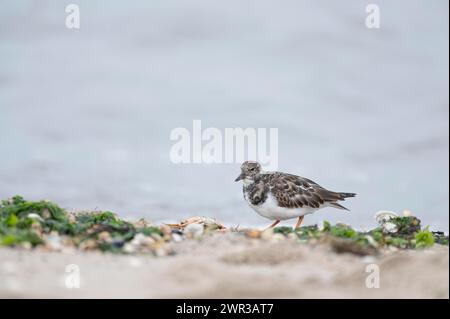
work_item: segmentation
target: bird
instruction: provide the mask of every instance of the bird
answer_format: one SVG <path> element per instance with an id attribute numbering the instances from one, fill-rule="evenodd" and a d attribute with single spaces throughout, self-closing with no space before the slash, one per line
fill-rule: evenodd
<path id="1" fill-rule="evenodd" d="M 311 180 L 300 176 L 282 172 L 263 172 L 261 166 L 257 161 L 245 161 L 241 166 L 241 172 L 234 182 L 243 181 L 243 192 L 244 198 L 252 209 L 256 211 L 261 216 L 274 221 L 268 228 L 274 228 L 280 221 L 298 218 L 294 229 L 300 228 L 305 215 L 313 213 L 325 207 L 332 207 L 343 210 L 350 211 L 338 202 L 343 201 L 347 198 L 355 197 L 356 193 L 342 192 L 336 192 L 328 190 Z"/>

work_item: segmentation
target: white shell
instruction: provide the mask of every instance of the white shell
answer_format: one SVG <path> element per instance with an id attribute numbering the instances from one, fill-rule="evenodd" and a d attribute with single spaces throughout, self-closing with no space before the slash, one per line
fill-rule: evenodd
<path id="1" fill-rule="evenodd" d="M 374 216 L 376 220 L 380 225 L 386 222 L 395 217 L 399 217 L 397 216 L 399 215 L 394 212 L 390 211 L 378 211 Z"/>
<path id="2" fill-rule="evenodd" d="M 397 225 L 396 225 L 393 223 L 389 222 L 385 222 L 382 226 L 385 233 L 396 233 L 398 230 Z"/>

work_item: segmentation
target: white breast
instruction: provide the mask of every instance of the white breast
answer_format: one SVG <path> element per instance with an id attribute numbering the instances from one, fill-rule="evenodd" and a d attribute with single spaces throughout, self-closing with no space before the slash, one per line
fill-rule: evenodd
<path id="1" fill-rule="evenodd" d="M 268 197 L 265 202 L 259 205 L 253 205 L 247 198 L 247 196 L 245 196 L 246 201 L 249 203 L 250 207 L 254 209 L 258 214 L 266 218 L 273 220 L 285 220 L 294 218 L 315 212 L 318 209 L 309 207 L 297 208 L 289 208 L 279 207 L 275 199 L 269 191 Z"/>

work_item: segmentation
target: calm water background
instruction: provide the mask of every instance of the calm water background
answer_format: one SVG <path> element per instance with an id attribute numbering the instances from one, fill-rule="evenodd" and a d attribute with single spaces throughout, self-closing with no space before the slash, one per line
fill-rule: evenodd
<path id="1" fill-rule="evenodd" d="M 65 1 L 0 1 L 0 198 L 21 194 L 32 199 L 51 199 L 68 208 L 112 210 L 129 217 L 144 216 L 155 221 L 168 221 L 200 214 L 214 217 L 230 225 L 264 225 L 268 222 L 255 214 L 242 199 L 241 185 L 233 183 L 240 164 L 206 165 L 174 165 L 169 160 L 170 132 L 175 127 L 191 128 L 193 119 L 201 119 L 204 127 L 279 127 L 279 169 L 308 177 L 331 189 L 358 192 L 358 197 L 348 202 L 351 213 L 328 209 L 306 218 L 306 224 L 327 220 L 347 222 L 359 227 L 373 227 L 373 214 L 381 208 L 401 212 L 408 208 L 433 228 L 448 230 L 449 192 L 448 1 L 377 1 L 381 10 L 381 30 L 366 29 L 364 22 L 366 1 L 209 1 L 205 0 L 183 1 L 75 1 L 81 8 L 81 30 L 65 29 Z"/>

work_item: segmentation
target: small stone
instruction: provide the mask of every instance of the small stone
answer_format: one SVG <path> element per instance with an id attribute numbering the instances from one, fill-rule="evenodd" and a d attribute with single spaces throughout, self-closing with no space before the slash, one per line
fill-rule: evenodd
<path id="1" fill-rule="evenodd" d="M 120 248 L 124 246 L 125 242 L 123 238 L 119 237 L 115 237 L 117 238 L 112 238 L 111 243 L 114 247 Z"/>
<path id="2" fill-rule="evenodd" d="M 23 242 L 22 244 L 21 242 L 21 246 L 23 249 L 30 250 L 31 250 L 32 246 L 30 242 Z"/>
<path id="3" fill-rule="evenodd" d="M 75 214 L 71 213 L 69 214 L 68 215 L 68 219 L 71 224 L 77 223 L 76 222 L 76 218 Z"/>
<path id="4" fill-rule="evenodd" d="M 31 229 L 37 234 L 40 236 L 42 236 L 42 227 L 40 223 L 38 222 L 33 222 L 32 226 L 31 224 Z"/>
<path id="5" fill-rule="evenodd" d="M 136 245 L 140 245 L 141 243 L 146 237 L 145 235 L 141 233 L 137 233 L 134 237 L 131 242 L 132 243 Z"/>
<path id="6" fill-rule="evenodd" d="M 104 231 L 100 233 L 99 233 L 98 237 L 100 241 L 101 240 L 107 242 L 111 242 L 111 236 L 109 232 L 105 231 Z"/>
<path id="7" fill-rule="evenodd" d="M 142 218 L 132 224 L 137 228 L 144 228 L 148 226 L 148 223 Z"/>
<path id="8" fill-rule="evenodd" d="M 152 233 L 150 236 L 157 242 L 161 241 L 164 239 L 161 237 L 162 236 L 156 233 Z"/>
<path id="9" fill-rule="evenodd" d="M 179 242 L 183 241 L 184 237 L 183 239 L 183 236 L 177 233 L 173 233 L 172 236 L 173 243 L 174 242 Z"/>
<path id="10" fill-rule="evenodd" d="M 126 252 L 130 252 L 143 251 L 152 250 L 155 243 L 155 241 L 152 237 L 144 235 L 145 234 L 139 233 L 134 236 L 134 237 L 130 242 L 125 245 L 124 250 L 126 249 Z"/>
<path id="11" fill-rule="evenodd" d="M 97 246 L 97 244 L 95 240 L 94 239 L 90 239 L 81 243 L 79 247 L 80 247 L 81 250 L 94 250 Z"/>
<path id="12" fill-rule="evenodd" d="M 160 229 L 164 236 L 165 235 L 170 235 L 172 234 L 172 230 L 171 227 L 170 227 L 166 225 L 162 225 L 161 227 L 160 225 Z"/>
<path id="13" fill-rule="evenodd" d="M 47 248 L 52 251 L 60 251 L 63 247 L 61 238 L 57 232 L 53 232 L 49 234 L 46 239 L 46 248 Z"/>
<path id="14" fill-rule="evenodd" d="M 412 212 L 408 210 L 404 210 L 403 212 L 403 216 L 405 217 L 414 216 Z"/>
<path id="15" fill-rule="evenodd" d="M 187 238 L 200 238 L 202 235 L 204 231 L 204 226 L 200 224 L 192 223 L 194 224 L 189 224 L 189 225 L 185 227 L 184 231 Z"/>
<path id="16" fill-rule="evenodd" d="M 137 250 L 136 246 L 131 243 L 126 243 L 123 248 L 123 251 L 126 253 L 135 253 Z"/>
<path id="17" fill-rule="evenodd" d="M 153 237 L 146 236 L 142 239 L 141 244 L 141 245 L 146 246 L 151 246 L 155 243 L 155 239 L 151 238 Z"/>
<path id="18" fill-rule="evenodd" d="M 246 236 L 249 238 L 255 238 L 253 239 L 261 238 L 261 236 L 262 232 L 258 230 L 253 229 L 246 231 Z"/>
<path id="19" fill-rule="evenodd" d="M 52 216 L 51 215 L 48 209 L 44 209 L 42 212 L 42 216 L 44 219 L 48 219 Z"/>

